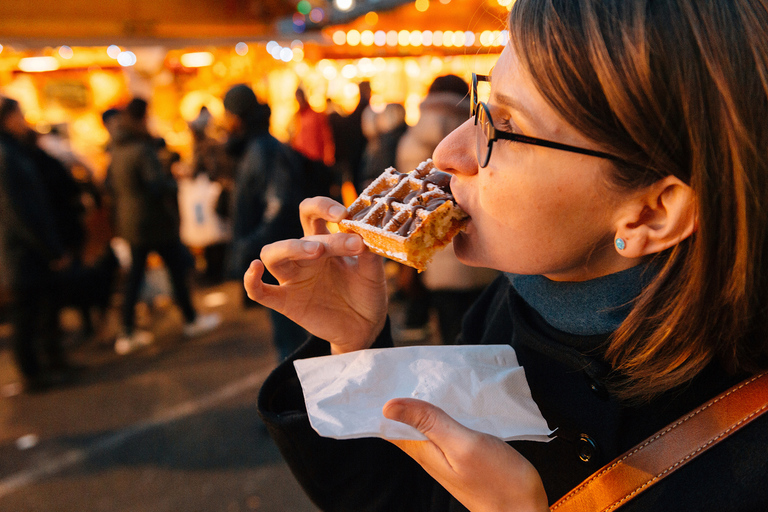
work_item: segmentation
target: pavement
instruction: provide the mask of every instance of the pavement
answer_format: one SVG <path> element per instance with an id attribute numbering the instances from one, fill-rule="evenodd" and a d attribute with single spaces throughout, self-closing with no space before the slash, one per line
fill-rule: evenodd
<path id="1" fill-rule="evenodd" d="M 277 363 L 266 308 L 242 308 L 240 282 L 195 287 L 194 302 L 200 312 L 219 312 L 224 322 L 213 332 L 194 338 L 185 338 L 181 313 L 168 298 L 158 297 L 139 312 L 139 324 L 155 333 L 156 343 L 126 356 L 117 356 L 112 347 L 117 325 L 117 307 L 112 307 L 96 336 L 84 337 L 78 313 L 66 309 L 61 316 L 70 360 L 84 368 L 72 384 L 33 394 L 20 392 L 17 372 L 10 353 L 10 326 L 0 323 L 0 512 L 228 512 L 249 511 L 272 512 L 316 512 L 283 461 L 256 412 L 255 401 L 262 382 Z"/>

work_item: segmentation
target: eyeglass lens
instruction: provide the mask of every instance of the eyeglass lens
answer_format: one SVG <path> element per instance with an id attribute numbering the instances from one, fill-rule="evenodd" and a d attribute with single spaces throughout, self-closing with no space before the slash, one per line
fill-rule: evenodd
<path id="1" fill-rule="evenodd" d="M 486 167 L 490 159 L 492 148 L 492 142 L 488 136 L 488 132 L 492 124 L 487 108 L 480 102 L 476 109 L 475 119 L 476 133 L 476 152 L 478 164 L 482 167 Z"/>

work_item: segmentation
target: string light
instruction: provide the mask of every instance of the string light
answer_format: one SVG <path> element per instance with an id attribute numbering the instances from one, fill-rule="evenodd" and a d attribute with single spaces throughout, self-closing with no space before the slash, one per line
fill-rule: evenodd
<path id="1" fill-rule="evenodd" d="M 399 31 L 391 30 L 387 32 L 380 30 L 374 32 L 370 30 L 360 31 L 353 29 L 347 32 L 339 30 L 333 33 L 332 38 L 335 45 L 364 46 L 400 46 L 404 47 L 411 46 L 417 47 L 421 46 L 452 47 L 458 48 L 463 47 L 496 47 L 505 46 L 509 40 L 509 31 L 488 30 L 478 33 L 471 31 L 423 31 L 415 30 L 411 31 L 403 29 Z"/>
<path id="2" fill-rule="evenodd" d="M 359 31 L 353 29 L 347 32 L 346 37 L 346 41 L 348 45 L 353 46 L 357 46 L 361 40 L 361 36 Z"/>
<path id="3" fill-rule="evenodd" d="M 360 40 L 362 45 L 365 46 L 372 46 L 374 43 L 374 34 L 371 30 L 366 30 L 361 33 L 361 37 Z"/>

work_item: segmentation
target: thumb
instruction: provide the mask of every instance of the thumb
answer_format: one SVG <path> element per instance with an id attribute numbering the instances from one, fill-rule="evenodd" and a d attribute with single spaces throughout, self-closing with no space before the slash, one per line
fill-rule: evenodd
<path id="1" fill-rule="evenodd" d="M 416 429 L 437 445 L 440 445 L 465 438 L 470 431 L 452 418 L 440 408 L 421 400 L 406 398 L 396 398 L 388 401 L 384 406 L 382 412 L 386 418 L 406 424 Z"/>
<path id="2" fill-rule="evenodd" d="M 265 269 L 264 264 L 259 260 L 253 260 L 243 278 L 244 287 L 250 299 L 270 308 L 275 309 L 280 306 L 279 294 L 280 290 L 279 286 L 270 285 L 263 282 L 262 279 Z"/>

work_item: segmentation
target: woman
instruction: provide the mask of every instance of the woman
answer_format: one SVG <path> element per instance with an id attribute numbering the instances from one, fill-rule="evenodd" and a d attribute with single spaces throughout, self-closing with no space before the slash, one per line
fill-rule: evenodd
<path id="1" fill-rule="evenodd" d="M 384 416 L 416 427 L 430 439 L 424 442 L 395 442 L 402 454 L 377 438 L 336 442 L 311 435 L 291 365 L 280 366 L 263 386 L 259 410 L 303 486 L 323 510 L 461 510 L 461 504 L 470 510 L 544 510 L 600 467 L 666 425 L 766 365 L 766 246 L 768 189 L 768 11 L 761 0 L 517 0 L 510 15 L 510 41 L 493 70 L 488 105 L 476 102 L 475 116 L 447 137 L 434 152 L 435 165 L 453 174 L 452 193 L 472 218 L 467 229 L 453 241 L 461 262 L 505 271 L 467 313 L 460 341 L 466 344 L 509 343 L 514 347 L 536 402 L 558 437 L 550 443 L 504 442 L 462 427 L 437 408 L 412 399 L 391 400 L 384 408 Z M 329 235 L 324 223 L 344 218 L 340 205 L 318 198 L 301 205 L 305 239 L 280 242 L 266 248 L 244 277 L 249 296 L 303 324 L 314 336 L 294 357 L 346 352 L 389 344 L 382 264 L 352 235 Z M 768 419 L 765 415 L 622 506 L 621 510 L 765 510 L 768 505 Z M 264 286 L 259 279 L 266 264 L 281 286 Z M 491 121 L 501 138 L 488 145 Z"/>

